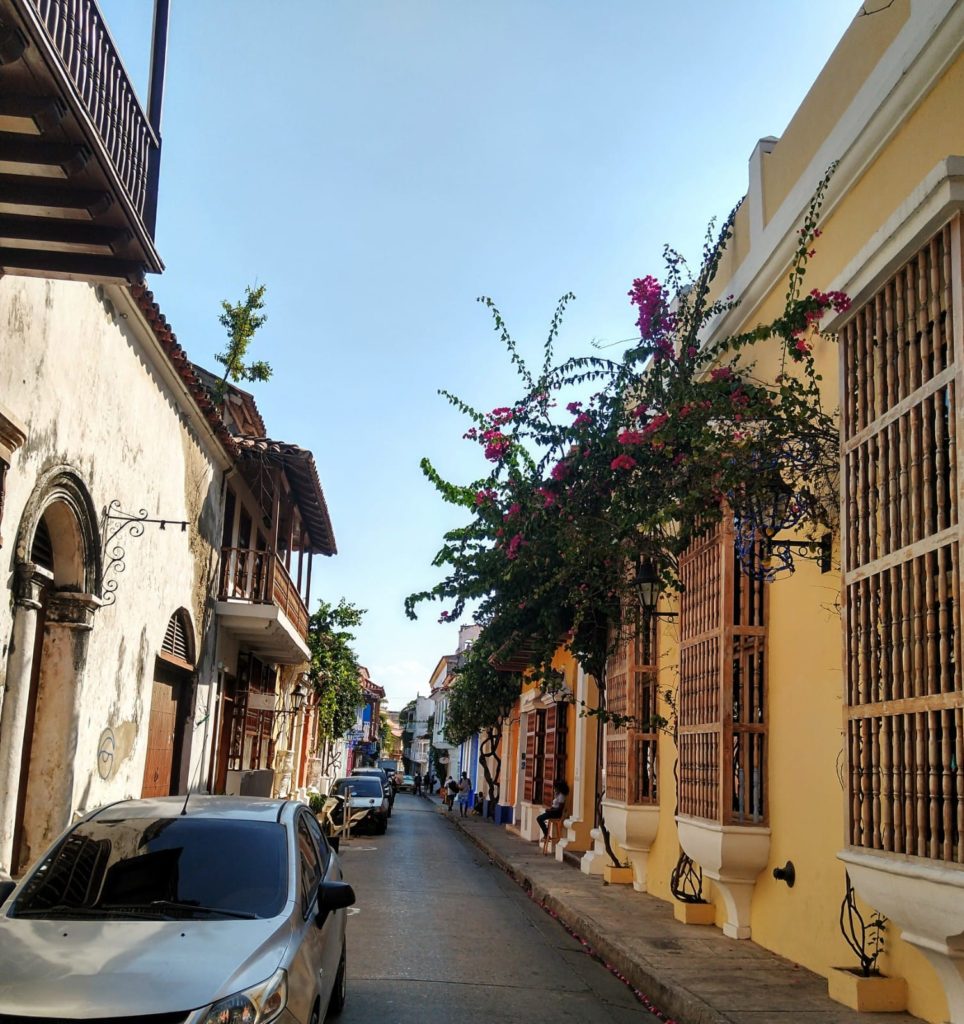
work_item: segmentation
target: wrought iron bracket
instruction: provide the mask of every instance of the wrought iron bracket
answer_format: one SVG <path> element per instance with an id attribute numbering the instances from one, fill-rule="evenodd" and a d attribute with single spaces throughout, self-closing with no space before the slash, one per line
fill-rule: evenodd
<path id="1" fill-rule="evenodd" d="M 117 577 L 126 570 L 126 549 L 122 544 L 113 542 L 125 531 L 129 531 L 130 537 L 136 538 L 143 535 L 146 524 L 158 524 L 163 531 L 168 525 L 180 527 L 182 533 L 188 528 L 188 521 L 156 518 L 149 517 L 147 510 L 141 509 L 136 513 L 127 512 L 122 509 L 119 501 L 115 498 L 104 509 L 102 515 L 103 523 L 102 527 L 103 541 L 102 548 L 108 558 L 103 571 L 102 596 L 103 605 L 113 605 L 116 600 L 116 593 L 119 583 Z"/>
<path id="2" fill-rule="evenodd" d="M 769 552 L 786 562 L 790 559 L 790 552 L 794 550 L 799 551 L 810 557 L 816 552 L 815 560 L 818 564 L 822 574 L 828 573 L 831 568 L 832 539 L 830 533 L 825 533 L 819 541 L 801 541 L 774 537 L 765 542 Z"/>

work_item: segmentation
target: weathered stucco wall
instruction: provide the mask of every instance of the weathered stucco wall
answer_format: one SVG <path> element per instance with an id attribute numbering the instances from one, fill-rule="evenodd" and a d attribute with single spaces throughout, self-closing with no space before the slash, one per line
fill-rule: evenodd
<path id="1" fill-rule="evenodd" d="M 77 673 L 77 722 L 73 769 L 72 810 L 88 809 L 110 800 L 141 795 L 154 664 L 171 615 L 181 607 L 189 611 L 198 661 L 198 719 L 203 717 L 208 684 L 213 676 L 212 590 L 219 552 L 223 453 L 190 423 L 185 399 L 168 385 L 171 378 L 134 306 L 115 291 L 116 306 L 104 289 L 83 283 L 8 277 L 0 278 L 0 399 L 28 428 L 26 443 L 14 456 L 8 476 L 0 563 L 9 586 L 15 562 L 16 535 L 38 478 L 56 464 L 69 466 L 86 485 L 98 514 L 115 498 L 126 511 L 146 510 L 149 517 L 188 521 L 189 527 L 148 525 L 140 538 L 122 532 L 114 541 L 126 550 L 125 570 L 117 576 L 116 603 L 94 611 L 85 664 Z M 0 683 L 4 682 L 13 615 L 12 596 L 0 606 Z M 103 734 L 110 729 L 114 759 L 98 773 L 98 752 Z M 204 728 L 195 729 L 191 782 L 197 780 Z M 211 633 L 211 642 L 202 644 L 202 631 Z"/>

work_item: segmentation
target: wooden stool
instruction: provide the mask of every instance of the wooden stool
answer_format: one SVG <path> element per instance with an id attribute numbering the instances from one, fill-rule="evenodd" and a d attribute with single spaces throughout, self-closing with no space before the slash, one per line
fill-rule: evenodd
<path id="1" fill-rule="evenodd" d="M 548 827 L 546 834 L 543 838 L 541 846 L 543 855 L 554 854 L 555 848 L 557 843 L 561 837 L 561 832 L 562 818 L 549 818 L 546 823 Z"/>

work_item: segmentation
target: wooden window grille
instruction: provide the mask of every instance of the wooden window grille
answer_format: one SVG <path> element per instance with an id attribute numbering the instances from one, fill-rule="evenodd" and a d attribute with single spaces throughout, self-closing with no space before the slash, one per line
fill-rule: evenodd
<path id="1" fill-rule="evenodd" d="M 54 554 L 52 540 L 46 520 L 43 516 L 37 524 L 31 548 L 30 561 L 51 573 L 54 573 Z"/>
<path id="2" fill-rule="evenodd" d="M 189 666 L 193 664 L 193 657 L 190 621 L 183 610 L 178 610 L 171 617 L 168 623 L 161 649 L 161 653 Z"/>
<path id="3" fill-rule="evenodd" d="M 964 863 L 964 708 L 960 670 L 960 550 L 958 498 L 958 394 L 961 388 L 961 328 L 953 319 L 953 300 L 961 295 L 961 225 L 960 214 L 933 237 L 857 311 L 842 330 L 843 588 L 849 842 L 854 846 L 947 862 Z"/>
<path id="4" fill-rule="evenodd" d="M 629 638 L 618 644 L 607 665 L 607 706 L 612 713 L 632 719 L 626 726 L 606 725 L 606 795 L 608 799 L 633 804 L 654 804 L 658 802 L 657 733 L 658 691 L 656 656 L 656 618 L 649 618 L 645 626 L 638 620 Z"/>
<path id="5" fill-rule="evenodd" d="M 683 589 L 680 605 L 679 766 L 680 813 L 726 824 L 765 824 L 767 820 L 767 750 L 766 585 L 741 573 L 735 545 L 732 520 L 725 519 L 695 538 L 679 561 Z"/>

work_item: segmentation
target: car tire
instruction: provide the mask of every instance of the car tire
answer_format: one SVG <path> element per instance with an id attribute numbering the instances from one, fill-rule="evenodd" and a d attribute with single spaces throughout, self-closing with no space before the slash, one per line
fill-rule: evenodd
<path id="1" fill-rule="evenodd" d="M 339 1015 L 345 1007 L 347 996 L 347 978 L 346 955 L 346 947 L 343 946 L 339 965 L 326 1016 L 330 1018 Z"/>
<path id="2" fill-rule="evenodd" d="M 380 835 L 384 835 L 387 831 L 388 824 L 387 817 L 376 824 L 376 834 Z"/>

